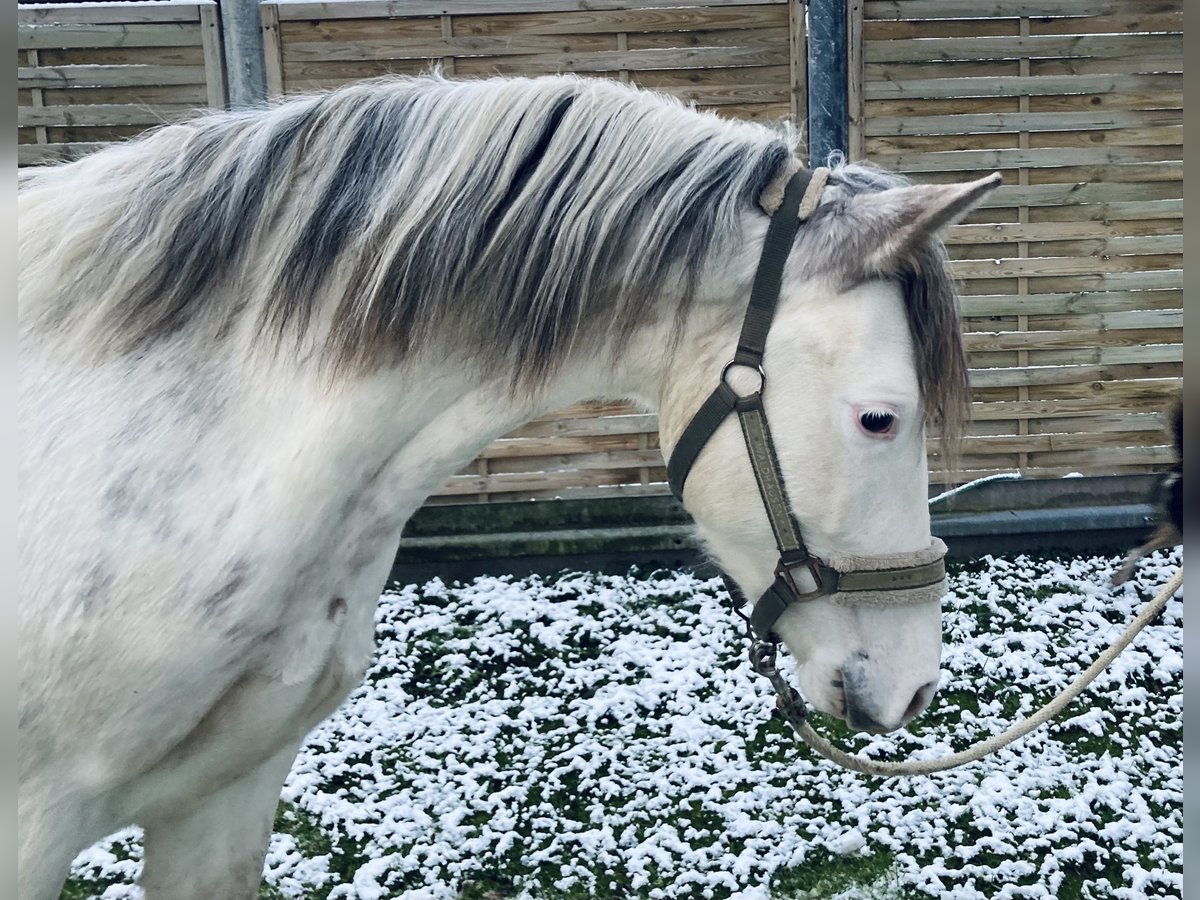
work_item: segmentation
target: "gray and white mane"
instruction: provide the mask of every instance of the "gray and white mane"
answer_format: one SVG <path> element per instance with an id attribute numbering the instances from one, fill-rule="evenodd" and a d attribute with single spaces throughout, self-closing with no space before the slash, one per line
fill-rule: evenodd
<path id="1" fill-rule="evenodd" d="M 446 328 L 454 330 L 479 366 L 512 368 L 525 384 L 535 384 L 559 366 L 575 345 L 605 339 L 623 341 L 669 300 L 684 317 L 713 248 L 735 241 L 742 215 L 790 160 L 797 135 L 791 130 L 697 115 L 680 101 L 613 82 L 569 76 L 451 81 L 434 75 L 367 81 L 328 93 L 297 97 L 269 110 L 217 114 L 176 125 L 77 165 L 94 171 L 74 178 L 80 191 L 63 213 L 87 211 L 72 231 L 73 278 L 49 280 L 59 294 L 37 299 L 39 321 L 83 327 L 88 348 L 128 351 L 201 323 L 219 337 L 240 317 L 251 316 L 262 341 L 302 340 L 319 314 L 329 317 L 320 354 L 333 368 L 345 371 L 395 362 Z M 954 295 L 939 245 L 922 246 L 893 276 L 903 279 L 927 412 L 954 430 L 965 396 L 965 375 Z M 821 216 L 836 213 L 839 198 L 902 186 L 908 180 L 871 166 L 837 162 Z M 55 181 L 53 169 L 23 183 L 23 191 Z"/>

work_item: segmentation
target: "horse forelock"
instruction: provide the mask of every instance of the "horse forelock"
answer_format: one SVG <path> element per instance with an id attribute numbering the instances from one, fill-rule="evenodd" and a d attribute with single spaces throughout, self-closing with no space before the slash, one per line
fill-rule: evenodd
<path id="1" fill-rule="evenodd" d="M 968 414 L 970 394 L 957 291 L 945 247 L 935 235 L 930 235 L 896 262 L 892 276 L 902 288 L 906 316 L 913 345 L 917 378 L 926 415 L 929 421 L 937 426 L 948 457 L 952 460 Z M 903 176 L 868 164 L 847 163 L 836 156 L 833 161 L 831 182 L 843 196 L 877 192 L 908 185 L 910 181 Z"/>
<path id="2" fill-rule="evenodd" d="M 453 334 L 463 355 L 486 367 L 515 371 L 527 383 L 545 379 L 581 340 L 626 338 L 671 298 L 677 315 L 688 306 L 713 243 L 730 236 L 765 185 L 791 156 L 791 134 L 693 111 L 671 98 L 612 82 L 564 76 L 453 81 L 435 75 L 378 80 L 284 102 L 268 110 L 208 115 L 107 151 L 55 173 L 56 189 L 85 191 L 104 180 L 85 227 L 94 229 L 94 249 L 58 276 L 60 313 L 52 319 L 94 329 L 93 344 L 125 352 L 208 322 L 219 336 L 235 321 L 249 321 L 260 342 L 308 337 L 319 319 L 324 358 L 338 371 L 400 360 L 440 335 Z"/>

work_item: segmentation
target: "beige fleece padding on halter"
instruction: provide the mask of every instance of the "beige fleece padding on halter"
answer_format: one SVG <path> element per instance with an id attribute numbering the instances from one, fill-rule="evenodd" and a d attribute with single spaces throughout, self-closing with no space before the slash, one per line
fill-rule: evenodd
<path id="1" fill-rule="evenodd" d="M 792 177 L 804 167 L 793 157 L 784 168 L 777 174 L 763 191 L 759 199 L 759 205 L 769 216 L 774 214 L 781 204 L 787 185 Z M 828 167 L 819 167 L 812 171 L 811 179 L 806 189 L 797 214 L 800 221 L 806 220 L 818 206 L 830 173 Z"/>
<path id="2" fill-rule="evenodd" d="M 877 571 L 919 566 L 934 562 L 944 557 L 948 549 L 940 538 L 933 537 L 929 546 L 923 550 L 907 553 L 874 555 L 832 554 L 825 560 L 831 568 L 844 573 Z M 839 591 L 831 596 L 833 603 L 838 606 L 869 605 L 873 606 L 904 605 L 940 599 L 946 592 L 946 583 L 944 579 L 928 586 L 895 590 Z"/>
<path id="3" fill-rule="evenodd" d="M 786 187 L 792 176 L 803 167 L 800 162 L 793 156 L 779 173 L 774 177 L 761 194 L 759 200 L 759 205 L 768 216 L 773 215 L 782 202 Z"/>

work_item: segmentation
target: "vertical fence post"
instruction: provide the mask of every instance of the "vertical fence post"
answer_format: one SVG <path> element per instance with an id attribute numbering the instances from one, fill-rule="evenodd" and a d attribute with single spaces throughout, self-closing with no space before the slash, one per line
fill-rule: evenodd
<path id="1" fill-rule="evenodd" d="M 220 0 L 220 6 L 228 96 L 231 108 L 242 108 L 263 105 L 267 95 L 267 86 L 259 0 Z"/>
<path id="2" fill-rule="evenodd" d="M 848 135 L 847 158 L 852 161 L 863 161 L 866 157 L 864 127 L 865 111 L 864 84 L 865 78 L 864 39 L 865 23 L 864 0 L 847 0 L 848 16 L 848 84 L 847 88 L 848 110 Z"/>
<path id="3" fill-rule="evenodd" d="M 806 39 L 806 0 L 789 0 L 789 113 L 792 123 L 799 128 L 803 134 L 807 133 L 806 119 L 808 115 L 807 102 Z"/>
<path id="4" fill-rule="evenodd" d="M 208 105 L 213 109 L 225 109 L 228 104 L 226 85 L 225 62 L 222 49 L 223 44 L 218 6 L 205 4 L 199 7 L 199 13 Z"/>
<path id="5" fill-rule="evenodd" d="M 808 0 L 807 50 L 808 88 L 808 145 L 810 166 L 824 165 L 833 150 L 847 151 L 849 113 L 848 90 L 847 0 Z"/>

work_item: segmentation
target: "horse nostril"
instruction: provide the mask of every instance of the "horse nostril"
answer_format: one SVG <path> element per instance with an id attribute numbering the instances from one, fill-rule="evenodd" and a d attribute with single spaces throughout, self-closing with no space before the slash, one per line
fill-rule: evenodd
<path id="1" fill-rule="evenodd" d="M 903 718 L 904 723 L 910 721 L 926 709 L 936 692 L 938 682 L 934 680 L 923 685 L 915 694 L 905 711 Z"/>
<path id="2" fill-rule="evenodd" d="M 851 727 L 864 731 L 876 733 L 886 733 L 904 726 L 922 712 L 928 705 L 936 692 L 938 684 L 936 680 L 928 682 L 917 690 L 900 716 L 896 716 L 896 707 L 891 707 L 891 713 L 877 711 L 871 694 L 861 692 L 861 686 L 850 677 L 846 677 L 846 685 L 842 693 L 844 718 Z"/>

